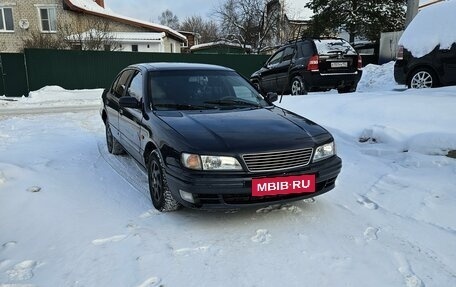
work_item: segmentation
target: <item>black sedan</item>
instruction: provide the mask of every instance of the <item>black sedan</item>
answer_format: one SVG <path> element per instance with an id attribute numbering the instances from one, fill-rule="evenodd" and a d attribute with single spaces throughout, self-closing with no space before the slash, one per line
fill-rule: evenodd
<path id="1" fill-rule="evenodd" d="M 246 80 L 231 69 L 212 65 L 175 63 L 149 63 L 129 66 L 120 72 L 111 86 L 103 92 L 102 118 L 105 124 L 108 151 L 114 154 L 127 152 L 147 170 L 152 203 L 159 211 L 171 211 L 183 206 L 195 208 L 238 208 L 246 206 L 261 206 L 298 200 L 316 196 L 334 188 L 336 179 L 341 169 L 341 160 L 336 154 L 334 139 L 328 131 L 311 121 L 272 104 L 277 98 L 277 94 L 270 93 L 264 97 Z"/>

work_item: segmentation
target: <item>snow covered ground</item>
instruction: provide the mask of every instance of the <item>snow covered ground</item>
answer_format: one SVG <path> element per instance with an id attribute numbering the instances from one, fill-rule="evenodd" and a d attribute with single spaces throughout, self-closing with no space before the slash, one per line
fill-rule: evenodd
<path id="1" fill-rule="evenodd" d="M 340 95 L 332 91 L 297 97 L 286 96 L 279 105 L 305 116 L 327 127 L 335 137 L 343 167 L 334 190 L 317 198 L 285 205 L 226 212 L 209 212 L 185 209 L 172 213 L 159 213 L 154 210 L 148 198 L 145 175 L 130 157 L 109 155 L 106 150 L 103 125 L 99 115 L 100 90 L 66 91 L 56 87 L 47 87 L 17 101 L 0 97 L 0 286 L 75 286 L 389 286 L 423 287 L 428 286 L 456 286 L 456 159 L 446 157 L 447 151 L 456 149 L 455 113 L 456 86 L 427 90 L 398 90 L 392 78 L 392 63 L 382 66 L 367 66 L 357 93 Z"/>

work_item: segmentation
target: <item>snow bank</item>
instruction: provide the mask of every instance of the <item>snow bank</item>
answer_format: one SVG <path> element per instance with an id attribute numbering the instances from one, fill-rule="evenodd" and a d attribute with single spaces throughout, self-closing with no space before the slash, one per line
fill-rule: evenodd
<path id="1" fill-rule="evenodd" d="M 454 42 L 456 42 L 456 1 L 446 1 L 434 4 L 421 10 L 405 30 L 400 39 L 398 44 L 403 46 L 412 53 L 413 57 L 421 57 L 431 52 L 436 46 L 440 45 L 440 49 L 449 49 Z"/>
<path id="2" fill-rule="evenodd" d="M 358 84 L 357 91 L 360 92 L 369 91 L 388 90 L 392 90 L 398 87 L 394 79 L 394 61 L 390 62 L 382 65 L 369 64 L 364 67 L 362 77 Z"/>
<path id="3" fill-rule="evenodd" d="M 30 92 L 28 97 L 11 98 L 11 97 L 0 96 L 0 108 L 3 110 L 26 110 L 40 108 L 76 107 L 91 107 L 100 106 L 103 89 L 77 90 L 67 90 L 58 86 L 47 86 L 39 90 Z"/>
<path id="4" fill-rule="evenodd" d="M 340 95 L 334 92 L 309 94 L 305 96 L 285 96 L 280 105 L 324 125 L 335 137 L 338 153 L 343 160 L 343 167 L 334 190 L 316 198 L 288 204 L 226 212 L 208 212 L 184 209 L 174 213 L 161 213 L 154 210 L 148 196 L 146 173 L 138 168 L 136 161 L 128 156 L 113 156 L 107 152 L 104 133 L 105 128 L 97 110 L 69 113 L 45 114 L 7 117 L 2 115 L 6 107 L 0 107 L 0 286 L 142 286 L 375 286 L 456 286 L 456 175 L 456 160 L 442 156 L 449 149 L 456 149 L 454 104 L 456 100 L 456 87 L 421 90 L 392 91 L 386 72 L 390 66 L 369 66 L 365 71 L 363 92 Z M 51 107 L 56 104 L 79 103 L 83 106 L 99 100 L 102 90 L 68 91 L 58 87 L 47 87 L 15 102 L 24 108 Z M 384 75 L 384 90 L 380 90 L 381 80 Z"/>

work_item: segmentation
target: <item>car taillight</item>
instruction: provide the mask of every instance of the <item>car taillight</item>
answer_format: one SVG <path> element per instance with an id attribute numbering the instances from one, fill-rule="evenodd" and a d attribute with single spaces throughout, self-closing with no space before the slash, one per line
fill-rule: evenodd
<path id="1" fill-rule="evenodd" d="M 317 55 L 313 55 L 310 59 L 307 66 L 307 70 L 312 71 L 319 71 L 319 56 Z"/>
<path id="2" fill-rule="evenodd" d="M 403 60 L 404 48 L 402 45 L 400 45 L 397 47 L 396 60 Z"/>
<path id="3" fill-rule="evenodd" d="M 359 71 L 360 70 L 361 70 L 363 66 L 362 62 L 362 58 L 361 55 L 358 55 L 357 67 Z"/>

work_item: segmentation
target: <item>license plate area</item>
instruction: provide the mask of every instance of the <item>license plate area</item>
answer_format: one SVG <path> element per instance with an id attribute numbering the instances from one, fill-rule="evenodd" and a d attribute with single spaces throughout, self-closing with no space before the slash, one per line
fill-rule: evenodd
<path id="1" fill-rule="evenodd" d="M 348 66 L 348 62 L 331 62 L 331 68 L 347 68 Z"/>
<path id="2" fill-rule="evenodd" d="M 282 195 L 302 193 L 310 193 L 315 192 L 315 186 L 316 178 L 314 174 L 309 175 L 289 176 L 282 177 L 260 178 L 252 179 L 252 196 L 256 197 L 274 195 Z"/>

